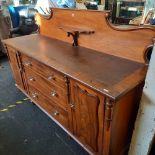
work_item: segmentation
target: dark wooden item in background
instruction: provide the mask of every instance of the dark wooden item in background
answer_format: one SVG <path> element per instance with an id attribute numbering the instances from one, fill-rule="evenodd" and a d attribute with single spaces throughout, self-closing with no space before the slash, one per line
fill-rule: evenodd
<path id="1" fill-rule="evenodd" d="M 16 82 L 17 87 L 51 118 L 59 125 L 85 149 L 91 154 L 102 155 L 107 155 L 126 154 L 129 146 L 134 123 L 138 108 L 147 68 L 144 57 L 147 48 L 154 43 L 152 40 L 155 35 L 154 29 L 145 28 L 141 28 L 126 30 L 119 30 L 110 26 L 107 20 L 108 12 L 86 11 L 58 9 L 54 9 L 52 13 L 52 17 L 44 18 L 38 14 L 36 19 L 40 26 L 40 34 L 36 34 L 7 40 L 3 41 L 5 47 L 9 58 Z M 79 47 L 72 47 L 72 39 L 67 37 L 66 32 L 72 32 L 76 30 L 77 33 L 95 31 L 91 35 L 81 34 L 78 39 Z"/>

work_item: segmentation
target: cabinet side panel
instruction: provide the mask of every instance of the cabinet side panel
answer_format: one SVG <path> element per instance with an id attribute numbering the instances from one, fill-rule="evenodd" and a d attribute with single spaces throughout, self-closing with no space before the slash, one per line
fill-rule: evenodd
<path id="1" fill-rule="evenodd" d="M 113 117 L 111 129 L 110 142 L 110 153 L 109 153 L 110 155 L 123 154 L 127 154 L 130 144 L 132 134 L 135 120 L 136 118 L 140 100 L 141 97 L 143 84 L 140 85 L 121 98 L 114 106 Z"/>

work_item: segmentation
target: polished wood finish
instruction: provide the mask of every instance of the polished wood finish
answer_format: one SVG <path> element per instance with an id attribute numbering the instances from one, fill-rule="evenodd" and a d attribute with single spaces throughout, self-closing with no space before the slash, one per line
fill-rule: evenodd
<path id="1" fill-rule="evenodd" d="M 84 85 L 76 79 L 73 79 L 73 75 L 68 77 L 68 74 L 59 73 L 59 70 L 55 71 L 54 69 L 31 57 L 27 56 L 22 52 L 22 55 L 20 53 L 23 72 L 25 76 L 23 78 L 26 82 L 28 86 L 28 93 L 30 98 L 31 98 L 49 114 L 53 119 L 57 120 L 60 124 L 74 135 L 74 138 L 79 141 L 82 146 L 92 154 L 96 154 L 115 155 L 115 152 L 120 153 L 123 151 L 127 151 L 129 144 L 131 136 L 132 127 L 129 128 L 130 124 L 132 126 L 135 119 L 138 105 L 141 94 L 137 91 L 143 90 L 139 87 L 143 85 L 143 80 L 140 80 L 138 85 L 136 84 L 134 88 L 129 91 L 125 89 L 122 97 L 115 98 L 109 97 L 105 94 L 97 91 L 92 87 Z M 52 72 L 52 74 L 61 76 L 60 80 L 61 79 L 67 79 L 62 82 L 54 82 L 49 81 L 45 73 L 47 71 Z M 128 63 L 136 66 L 145 72 L 144 65 L 135 63 L 131 61 L 127 61 Z M 56 90 L 58 96 L 51 96 L 51 92 L 53 89 Z M 7 44 L 8 53 L 12 54 L 12 50 L 9 51 L 9 47 Z M 42 67 L 36 69 L 35 63 Z M 31 62 L 30 66 L 25 64 L 25 62 Z M 145 73 L 139 76 L 144 79 Z M 130 77 L 133 77 L 136 73 L 138 71 L 134 71 L 134 75 Z M 19 84 L 20 89 L 23 89 Z M 132 79 L 135 80 L 135 77 Z M 18 62 L 16 58 L 16 62 Z M 46 71 L 46 67 L 48 68 Z"/>
<path id="2" fill-rule="evenodd" d="M 19 52 L 14 49 L 10 47 L 6 47 L 8 52 L 7 53 L 9 60 L 12 71 L 13 71 L 13 75 L 17 85 L 23 89 L 24 89 L 23 77 L 21 76 L 23 76 L 21 63 L 20 59 L 20 55 Z"/>
<path id="3" fill-rule="evenodd" d="M 129 92 L 125 95 L 115 104 L 114 103 L 113 112 L 113 123 L 111 124 L 110 145 L 109 154 L 128 154 L 128 150 L 130 146 L 130 138 L 132 135 L 132 131 L 134 127 L 134 124 L 131 122 L 134 122 L 136 118 L 137 112 L 139 107 L 139 103 L 141 96 L 143 85 L 143 84 L 137 87 Z M 119 142 L 118 144 L 118 140 L 119 138 Z"/>
<path id="4" fill-rule="evenodd" d="M 104 112 L 104 97 L 93 91 L 92 90 L 85 87 L 76 82 L 72 81 L 71 82 L 71 92 L 72 92 L 70 104 L 72 111 L 73 129 L 73 133 L 86 145 L 87 145 L 92 148 L 94 152 L 101 154 L 102 152 L 102 136 L 103 138 L 102 132 L 103 128 Z"/>
<path id="5" fill-rule="evenodd" d="M 77 48 L 73 47 L 69 44 L 64 42 L 60 42 L 59 40 L 51 39 L 45 36 L 34 34 L 36 35 L 32 35 L 6 40 L 5 43 L 15 48 L 20 51 L 24 54 L 37 60 L 51 67 L 59 72 L 63 73 L 68 76 L 76 80 L 85 85 L 90 86 L 97 91 L 111 97 L 116 100 L 123 95 L 132 89 L 137 85 L 144 80 L 147 68 L 146 64 L 139 63 L 125 59 L 102 53 L 89 49 L 82 47 Z M 91 66 L 91 71 L 89 70 Z M 38 71 L 40 70 L 36 68 Z M 43 73 L 44 75 L 44 70 Z"/>
<path id="6" fill-rule="evenodd" d="M 59 122 L 66 128 L 69 128 L 68 116 L 68 112 L 64 110 L 54 102 L 45 96 L 36 89 L 33 87 L 29 86 L 29 94 L 32 99 L 33 97 L 33 101 L 34 99 L 42 108 L 46 110 L 49 114 L 50 115 Z"/>
<path id="7" fill-rule="evenodd" d="M 117 129 L 113 124 L 117 125 L 117 120 L 120 124 L 120 119 L 122 124 L 130 124 L 129 118 L 133 125 L 133 119 L 131 119 L 131 113 L 135 116 L 136 110 L 130 111 L 125 119 L 123 120 L 119 118 L 115 118 L 118 114 L 117 112 L 113 114 L 113 108 L 115 111 L 115 104 L 119 110 L 120 116 L 123 116 L 124 109 L 129 106 L 133 108 L 135 103 L 133 101 L 136 95 L 139 104 L 139 96 L 135 92 L 136 86 L 143 84 L 147 67 L 143 64 L 141 64 L 120 58 L 96 52 L 91 50 L 80 48 L 78 55 L 75 55 L 74 48 L 68 46 L 69 51 L 65 50 L 61 51 L 60 45 L 54 47 L 60 47 L 55 56 L 52 50 L 43 54 L 40 49 L 32 51 L 31 47 L 29 54 L 25 48 L 19 49 L 21 41 L 18 46 L 16 46 L 18 41 L 23 39 L 21 38 L 16 38 L 8 42 L 7 48 L 8 46 L 15 41 L 14 48 L 18 48 L 21 62 L 25 78 L 21 79 L 27 84 L 29 97 L 31 98 L 51 116 L 61 124 L 64 128 L 72 133 L 74 137 L 89 153 L 101 155 L 102 154 L 109 155 L 113 155 L 115 151 L 119 152 L 127 145 L 130 140 L 131 136 L 126 140 L 126 133 L 132 133 L 132 130 L 127 128 L 129 126 L 121 126 L 121 130 L 119 127 L 119 123 Z M 62 80 L 65 76 L 64 82 L 53 82 L 49 81 L 46 75 L 51 72 L 56 78 L 58 74 Z M 23 38 L 28 38 L 41 37 L 45 44 L 48 45 L 45 41 L 49 40 L 49 38 L 36 35 L 24 37 Z M 55 90 L 58 96 L 50 96 L 52 90 Z M 103 80 L 103 85 L 97 85 L 98 80 Z M 118 87 L 116 95 L 114 89 L 116 84 Z M 114 138 L 115 133 L 121 141 L 119 141 Z M 50 39 L 53 43 L 53 45 L 59 41 Z M 108 69 L 98 66 L 104 66 L 109 64 Z M 133 90 L 134 92 L 132 95 L 126 95 Z M 123 138 L 121 138 L 121 131 L 124 131 Z M 88 66 L 92 66 L 92 74 Z M 127 102 L 123 100 L 124 96 L 128 96 L 126 98 Z M 107 92 L 107 91 L 110 86 L 112 91 Z M 18 59 L 13 60 L 18 64 Z M 125 67 L 119 69 L 120 65 Z M 40 44 L 35 44 L 36 48 Z M 8 49 L 8 53 L 13 52 Z M 119 90 L 123 90 L 120 95 Z M 63 43 L 61 45 L 65 44 L 66 46 L 69 44 Z M 124 105 L 121 109 L 121 103 Z M 94 87 L 94 83 L 96 83 L 96 87 Z M 11 69 L 16 70 L 16 67 Z M 99 90 L 102 86 L 102 91 Z M 130 84 L 131 86 L 125 87 Z M 48 72 L 45 71 L 47 68 Z M 69 61 L 64 61 L 68 59 Z M 113 84 L 113 87 L 110 85 Z"/>
<path id="8" fill-rule="evenodd" d="M 37 60 L 30 58 L 32 57 L 25 56 L 27 55 L 22 54 L 22 59 L 23 65 L 25 68 L 26 69 L 30 69 L 36 72 L 38 72 L 38 74 L 39 74 L 50 82 L 55 85 L 58 85 L 63 88 L 66 89 L 66 85 L 65 80 L 66 82 L 66 77 L 59 73 L 55 70 L 52 69 L 46 65 L 43 64 L 38 61 L 35 61 Z"/>
<path id="9" fill-rule="evenodd" d="M 152 46 L 152 40 L 155 35 L 154 29 L 146 28 L 141 28 L 126 30 L 119 30 L 109 25 L 107 18 L 107 12 L 89 11 L 66 10 L 54 9 L 51 17 L 45 19 L 38 15 L 37 20 L 40 25 L 40 34 L 35 34 L 2 41 L 7 51 L 18 88 L 25 94 L 40 108 L 72 137 L 86 150 L 91 154 L 98 155 L 106 155 L 127 154 L 128 149 L 140 99 L 147 69 L 144 59 L 145 52 L 148 47 Z M 80 33 L 78 40 L 79 46 L 74 48 L 71 44 L 72 40 L 66 36 L 66 32 L 74 32 Z M 90 35 L 81 33 L 91 31 L 95 32 Z"/>
<path id="10" fill-rule="evenodd" d="M 46 95 L 50 100 L 54 100 L 53 101 L 58 103 L 62 108 L 67 109 L 67 98 L 68 96 L 67 89 L 63 89 L 60 87 L 56 85 L 51 84 L 47 79 L 45 79 L 41 76 L 35 72 L 29 69 L 25 69 L 26 78 L 28 85 L 29 85 L 40 90 L 41 93 L 45 93 L 45 97 Z"/>
<path id="11" fill-rule="evenodd" d="M 72 38 L 67 36 L 66 32 L 59 28 L 66 27 L 72 31 L 73 29 L 82 30 L 92 30 L 96 33 L 89 35 L 85 35 L 87 34 L 80 35 L 79 40 L 79 45 L 91 49 L 96 50 L 100 52 L 109 54 L 132 60 L 139 62 L 145 62 L 144 57 L 145 52 L 149 44 L 153 45 L 153 40 L 151 39 L 155 37 L 155 29 L 152 28 L 142 27 L 126 29 L 119 29 L 111 25 L 108 20 L 109 12 L 99 11 L 77 10 L 65 9 L 61 9 L 53 8 L 52 11 L 52 17 L 48 20 L 47 20 L 38 14 L 36 17 L 37 22 L 40 26 L 40 34 L 53 38 L 61 40 L 65 42 L 72 43 Z"/>

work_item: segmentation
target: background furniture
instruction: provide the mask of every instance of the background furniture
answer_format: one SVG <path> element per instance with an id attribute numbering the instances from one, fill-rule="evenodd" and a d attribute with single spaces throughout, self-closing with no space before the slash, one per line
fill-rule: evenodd
<path id="1" fill-rule="evenodd" d="M 155 18 L 154 19 L 155 15 L 155 10 L 152 10 L 148 11 L 148 12 L 145 17 L 141 16 L 139 16 L 131 20 L 130 20 L 129 24 L 134 25 L 146 25 L 152 26 L 155 25 L 155 24 L 153 24 L 151 25 L 151 24 L 150 20 L 154 20 Z"/>
<path id="2" fill-rule="evenodd" d="M 3 55 L 4 54 L 4 50 L 2 46 L 1 41 L 2 39 L 6 39 L 9 38 L 9 34 L 11 26 L 10 19 L 11 18 L 7 15 L 3 14 L 3 10 L 1 8 L 0 13 L 0 55 Z"/>
<path id="3" fill-rule="evenodd" d="M 81 145 L 85 149 L 91 154 L 104 155 L 128 154 L 127 153 L 138 108 L 147 68 L 147 58 L 148 50 L 152 46 L 155 33 L 155 29 L 147 28 L 137 28 L 125 30 L 121 30 L 111 26 L 108 20 L 109 12 L 103 12 L 61 9 L 53 9 L 53 13 L 48 18 L 38 14 L 36 18 L 40 28 L 40 34 L 31 35 L 10 39 L 3 42 L 7 52 L 16 82 L 16 86 L 25 94 L 41 109 Z M 73 41 L 76 41 L 78 47 L 73 47 Z"/>
<path id="4" fill-rule="evenodd" d="M 8 8 L 11 18 L 13 30 L 12 28 L 10 33 L 12 38 L 13 34 L 18 35 L 27 35 L 35 32 L 36 30 L 37 32 L 38 27 L 35 23 L 34 14 L 35 16 L 36 11 L 34 10 L 34 6 L 28 5 L 17 6 L 9 5 Z"/>
<path id="5" fill-rule="evenodd" d="M 117 9 L 118 16 L 116 16 L 115 23 L 124 24 L 129 24 L 129 21 L 138 16 L 141 16 L 143 12 L 144 8 L 145 0 L 119 0 L 121 1 L 117 1 L 117 6 L 118 4 L 121 6 L 117 7 L 118 11 Z"/>

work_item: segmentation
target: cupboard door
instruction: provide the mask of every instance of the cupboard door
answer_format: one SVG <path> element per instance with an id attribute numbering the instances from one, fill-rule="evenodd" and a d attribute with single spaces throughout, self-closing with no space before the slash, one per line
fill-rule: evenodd
<path id="1" fill-rule="evenodd" d="M 72 81 L 71 84 L 71 102 L 73 121 L 73 133 L 77 136 L 79 140 L 89 148 L 95 152 L 100 154 L 102 151 L 102 137 L 103 131 L 104 104 L 104 97 L 89 89 L 77 83 Z"/>
<path id="2" fill-rule="evenodd" d="M 19 51 L 18 53 L 15 49 L 8 47 L 7 48 L 7 52 L 10 63 L 10 64 L 13 74 L 15 80 L 17 85 L 21 88 L 24 89 L 22 74 L 22 68 L 20 60 Z"/>

